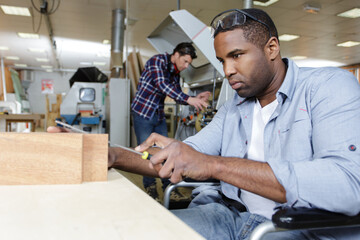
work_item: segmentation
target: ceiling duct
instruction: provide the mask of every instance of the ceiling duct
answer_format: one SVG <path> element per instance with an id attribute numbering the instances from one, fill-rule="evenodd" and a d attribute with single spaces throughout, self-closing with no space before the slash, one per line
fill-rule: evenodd
<path id="1" fill-rule="evenodd" d="M 244 0 L 243 4 L 243 8 L 246 9 L 254 7 L 253 6 L 253 0 Z"/>
<path id="2" fill-rule="evenodd" d="M 110 70 L 111 70 L 118 76 L 112 76 L 114 77 L 118 77 L 120 70 L 123 66 L 123 50 L 124 42 L 125 18 L 125 14 L 126 12 L 122 9 L 114 9 L 112 12 L 112 22 L 111 43 L 111 55 Z"/>
<path id="3" fill-rule="evenodd" d="M 171 54 L 176 45 L 181 42 L 192 42 L 196 50 L 198 56 L 187 69 L 181 72 L 182 79 L 190 85 L 200 84 L 210 80 L 214 79 L 214 68 L 219 74 L 219 76 L 224 77 L 223 67 L 216 57 L 213 44 L 214 39 L 211 35 L 210 28 L 186 10 L 179 10 L 170 12 L 168 17 L 160 23 L 160 25 L 146 38 L 158 52 Z M 232 97 L 234 92 L 231 88 L 226 79 L 225 79 L 221 88 L 219 99 L 217 103 L 217 109 L 223 102 Z"/>

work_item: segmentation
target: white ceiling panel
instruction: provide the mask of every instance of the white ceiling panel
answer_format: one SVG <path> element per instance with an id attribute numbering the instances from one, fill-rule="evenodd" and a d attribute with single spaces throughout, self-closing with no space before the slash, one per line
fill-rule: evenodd
<path id="1" fill-rule="evenodd" d="M 110 58 L 97 56 L 98 51 L 109 51 L 110 46 L 102 44 L 103 39 L 111 39 L 111 31 L 112 9 L 118 8 L 127 9 L 126 2 L 129 2 L 128 15 L 130 24 L 127 28 L 126 37 L 129 48 L 137 48 L 141 54 L 147 57 L 157 53 L 153 47 L 149 44 L 146 38 L 168 15 L 170 11 L 177 9 L 178 0 L 61 0 L 60 5 L 56 12 L 50 16 L 54 37 L 57 42 L 58 48 L 55 56 L 59 58 L 59 68 L 74 69 L 81 67 L 80 62 L 106 62 L 106 66 L 99 66 L 100 70 L 108 71 L 110 67 Z M 360 18 L 354 19 L 348 19 L 336 16 L 338 13 L 360 6 L 360 0 L 281 0 L 268 7 L 260 7 L 270 14 L 278 28 L 279 34 L 299 34 L 300 38 L 291 42 L 281 42 L 283 56 L 305 55 L 312 58 L 321 58 L 329 60 L 337 60 L 346 65 L 360 63 L 360 46 L 349 48 L 336 47 L 336 44 L 342 41 L 360 41 Z M 6 64 L 11 65 L 15 63 L 25 63 L 30 67 L 37 68 L 45 64 L 35 61 L 36 57 L 50 57 L 50 62 L 46 64 L 58 68 L 43 16 L 39 34 L 41 34 L 40 39 L 22 39 L 17 36 L 17 32 L 24 32 L 33 33 L 38 26 L 40 14 L 34 10 L 34 25 L 31 17 L 25 17 L 5 15 L 0 9 L 0 46 L 8 46 L 9 50 L 0 50 L 0 56 L 19 56 L 20 60 L 5 60 Z M 201 21 L 208 25 L 214 16 L 221 11 L 232 8 L 242 8 L 243 0 L 180 0 L 181 8 L 186 9 Z M 1 0 L 0 4 L 25 7 L 31 7 L 31 1 L 26 0 Z M 308 13 L 303 10 L 304 3 L 312 2 L 322 7 L 317 15 Z M 30 47 L 45 47 L 46 53 L 32 53 L 26 50 Z M 74 45 L 76 49 L 69 47 L 60 47 L 64 41 Z M 54 0 L 47 0 L 50 4 Z M 81 46 L 86 46 L 85 51 Z"/>

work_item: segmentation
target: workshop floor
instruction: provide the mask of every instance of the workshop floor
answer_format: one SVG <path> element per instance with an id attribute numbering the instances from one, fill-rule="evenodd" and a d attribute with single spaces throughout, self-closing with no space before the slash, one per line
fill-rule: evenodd
<path id="1" fill-rule="evenodd" d="M 118 170 L 119 172 L 136 185 L 144 191 L 145 191 L 143 185 L 142 180 L 142 176 L 137 174 L 134 174 Z M 184 188 L 180 187 L 182 188 L 178 188 L 179 192 L 183 195 L 187 197 L 190 199 L 192 188 Z M 161 187 L 162 185 L 160 178 L 156 178 L 157 184 L 157 189 L 159 194 L 159 198 L 162 199 L 164 195 Z"/>

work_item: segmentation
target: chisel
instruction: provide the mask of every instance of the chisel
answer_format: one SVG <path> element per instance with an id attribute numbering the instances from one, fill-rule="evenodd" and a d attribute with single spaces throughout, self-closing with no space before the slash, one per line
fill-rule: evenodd
<path id="1" fill-rule="evenodd" d="M 136 151 L 130 148 L 122 146 L 117 144 L 112 144 L 110 141 L 108 142 L 110 146 L 118 147 L 131 152 L 141 155 L 142 159 L 147 160 L 145 159 L 150 160 L 150 159 L 152 155 L 148 153 L 150 152 L 145 151 L 141 153 L 141 152 Z M 61 121 L 55 120 L 55 123 L 60 125 L 65 128 L 67 128 L 75 132 L 86 134 L 89 134 L 89 132 L 84 131 L 74 127 Z"/>

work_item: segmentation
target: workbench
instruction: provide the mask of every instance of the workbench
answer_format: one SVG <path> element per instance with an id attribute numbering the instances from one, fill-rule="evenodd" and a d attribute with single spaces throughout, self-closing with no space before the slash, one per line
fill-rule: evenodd
<path id="1" fill-rule="evenodd" d="M 36 121 L 39 120 L 45 117 L 41 114 L 0 114 L 0 132 L 11 131 L 11 124 L 14 123 L 30 123 L 31 125 L 31 131 L 34 132 L 35 132 L 36 125 Z"/>
<path id="2" fill-rule="evenodd" d="M 59 185 L 34 185 L 0 186 L 0 239 L 13 240 L 81 240 L 97 240 L 101 239 L 112 240 L 139 240 L 143 239 L 170 240 L 185 239 L 197 240 L 204 239 L 174 215 L 115 170 L 111 169 L 108 173 L 108 181 L 102 182 L 92 182 L 79 184 Z"/>

